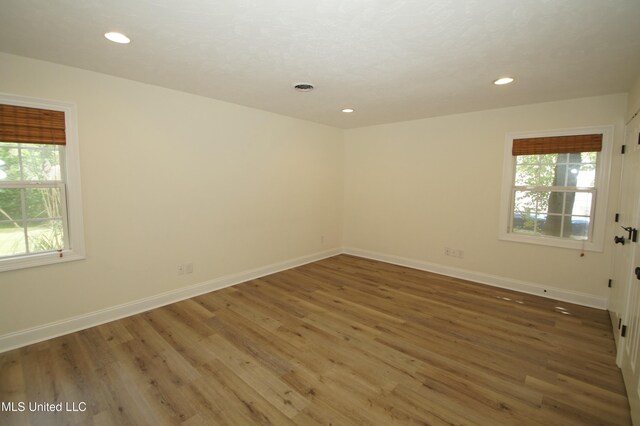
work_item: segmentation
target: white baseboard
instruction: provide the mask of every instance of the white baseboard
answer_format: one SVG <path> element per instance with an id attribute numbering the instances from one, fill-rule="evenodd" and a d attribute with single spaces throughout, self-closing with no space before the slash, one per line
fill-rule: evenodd
<path id="1" fill-rule="evenodd" d="M 607 298 L 584 293 L 561 289 L 524 281 L 452 267 L 390 255 L 353 248 L 343 248 L 343 253 L 411 268 L 435 273 L 497 287 L 535 295 L 603 310 L 607 308 Z"/>
<path id="2" fill-rule="evenodd" d="M 102 324 L 217 290 L 343 253 L 439 274 L 512 290 L 600 309 L 606 309 L 608 299 L 588 294 L 555 288 L 533 283 L 436 264 L 374 252 L 353 248 L 344 248 L 325 251 L 306 256 L 211 280 L 104 309 L 0 336 L 0 353 Z"/>
<path id="3" fill-rule="evenodd" d="M 269 265 L 244 272 L 214 279 L 112 307 L 19 331 L 0 336 L 0 353 L 67 334 L 85 329 L 146 311 L 237 284 L 340 254 L 342 249 L 333 249 L 290 260 Z"/>

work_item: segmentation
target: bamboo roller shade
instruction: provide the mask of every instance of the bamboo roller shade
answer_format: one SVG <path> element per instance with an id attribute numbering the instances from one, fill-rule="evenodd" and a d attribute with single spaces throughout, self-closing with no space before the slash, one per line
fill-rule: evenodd
<path id="1" fill-rule="evenodd" d="M 17 142 L 22 143 L 45 144 L 66 145 L 65 119 L 65 115 L 63 111 L 57 111 L 0 104 L 0 142 Z"/>
<path id="2" fill-rule="evenodd" d="M 564 153 L 595 152 L 602 151 L 602 144 L 603 134 L 590 134 L 588 135 L 578 135 L 562 136 L 513 139 L 512 156 L 525 155 Z"/>

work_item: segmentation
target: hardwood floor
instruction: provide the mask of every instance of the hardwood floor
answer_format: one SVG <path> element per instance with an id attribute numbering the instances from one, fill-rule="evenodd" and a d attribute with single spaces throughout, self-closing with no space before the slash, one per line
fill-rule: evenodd
<path id="1" fill-rule="evenodd" d="M 0 412 L 0 424 L 123 424 L 246 425 L 254 424 L 345 425 L 434 424 L 521 425 L 630 424 L 628 404 L 620 372 L 614 362 L 614 344 L 606 312 L 345 255 L 341 255 L 113 322 L 0 355 L 0 401 L 86 403 L 86 412 L 29 412 Z"/>

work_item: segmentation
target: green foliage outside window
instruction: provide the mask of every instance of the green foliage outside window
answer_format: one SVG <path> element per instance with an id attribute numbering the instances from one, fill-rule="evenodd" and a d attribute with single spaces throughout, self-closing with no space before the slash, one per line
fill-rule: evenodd
<path id="1" fill-rule="evenodd" d="M 61 173 L 62 147 L 47 145 L 17 144 L 0 143 L 0 257 L 7 256 L 56 250 L 64 248 L 64 231 L 62 223 L 63 193 L 60 187 L 54 185 L 61 183 L 62 179 Z M 32 182 L 42 182 L 42 185 L 33 185 Z M 26 180 L 29 184 L 21 185 Z"/>

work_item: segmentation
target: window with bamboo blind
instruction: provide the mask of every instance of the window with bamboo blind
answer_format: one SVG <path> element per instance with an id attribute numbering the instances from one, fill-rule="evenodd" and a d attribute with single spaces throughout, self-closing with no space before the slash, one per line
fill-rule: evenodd
<path id="1" fill-rule="evenodd" d="M 40 265 L 83 258 L 84 252 L 80 195 L 78 153 L 75 126 L 75 106 L 51 101 L 29 99 L 0 94 L 0 236 L 0 271 Z"/>
<path id="2" fill-rule="evenodd" d="M 539 133 L 509 135 L 506 146 L 500 229 L 500 239 L 588 250 L 601 250 L 606 206 L 609 159 L 608 146 L 612 131 L 612 127 L 604 127 Z"/>

